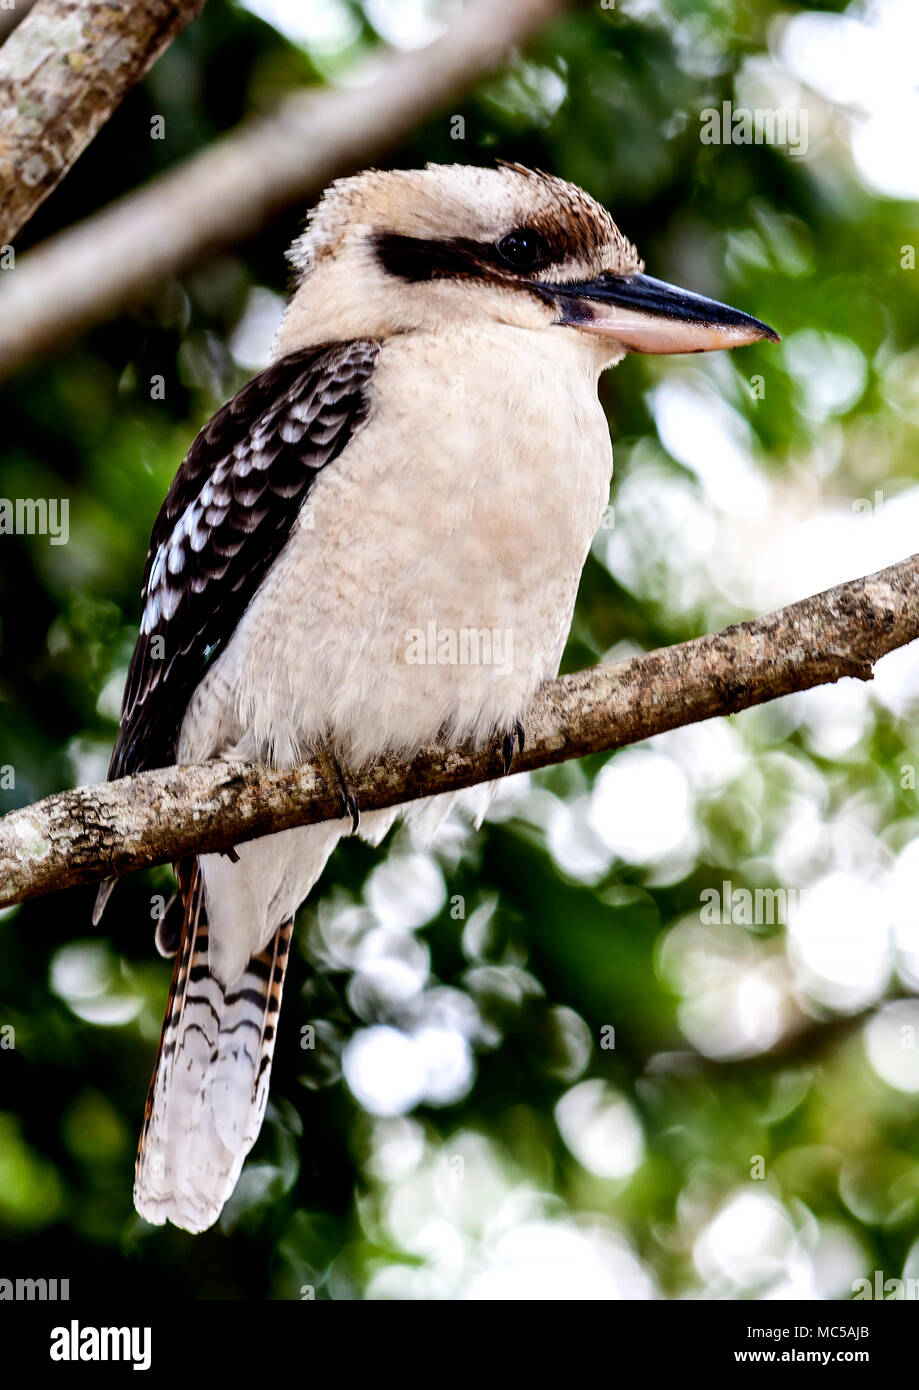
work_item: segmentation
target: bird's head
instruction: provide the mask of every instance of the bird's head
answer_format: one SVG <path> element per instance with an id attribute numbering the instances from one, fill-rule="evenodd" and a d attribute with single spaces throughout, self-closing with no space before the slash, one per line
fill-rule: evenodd
<path id="1" fill-rule="evenodd" d="M 362 336 L 382 338 L 411 331 L 443 331 L 452 326 L 497 323 L 576 336 L 600 368 L 617 360 L 626 352 L 683 353 L 741 346 L 764 338 L 779 341 L 774 331 L 749 315 L 645 275 L 642 261 L 603 207 L 574 184 L 516 165 L 502 164 L 495 168 L 431 164 L 423 170 L 370 172 L 336 182 L 326 191 L 289 256 L 299 277 L 279 335 L 278 350 L 283 353 L 308 342 Z"/>

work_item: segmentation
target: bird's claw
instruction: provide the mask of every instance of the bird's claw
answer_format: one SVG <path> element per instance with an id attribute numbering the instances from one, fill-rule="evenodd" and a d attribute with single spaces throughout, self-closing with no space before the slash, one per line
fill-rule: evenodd
<path id="1" fill-rule="evenodd" d="M 339 812 L 342 817 L 350 816 L 352 828 L 351 833 L 357 835 L 360 823 L 360 810 L 355 797 L 347 785 L 342 774 L 341 787 L 337 795 Z"/>
<path id="2" fill-rule="evenodd" d="M 525 741 L 525 731 L 523 723 L 519 720 L 515 722 L 514 730 L 504 736 L 502 744 L 502 752 L 504 767 L 504 775 L 508 775 L 511 769 L 515 753 L 515 738 L 520 752 L 524 751 Z"/>
<path id="3" fill-rule="evenodd" d="M 351 834 L 357 834 L 360 823 L 360 809 L 339 761 L 327 745 L 321 744 L 316 749 L 317 759 L 329 790 L 334 794 L 340 818 L 351 817 Z"/>

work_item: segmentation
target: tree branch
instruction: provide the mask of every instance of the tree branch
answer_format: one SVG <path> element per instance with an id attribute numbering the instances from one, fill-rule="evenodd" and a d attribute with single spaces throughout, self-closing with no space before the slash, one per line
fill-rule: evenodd
<path id="1" fill-rule="evenodd" d="M 203 0 L 54 0 L 39 0 L 0 49 L 0 245 L 7 245 L 56 186 L 135 83 L 203 7 Z"/>
<path id="2" fill-rule="evenodd" d="M 514 760 L 517 770 L 531 770 L 642 740 L 666 730 L 747 708 L 792 692 L 849 677 L 870 680 L 874 663 L 883 655 L 919 637 L 919 554 L 871 576 L 854 580 L 766 616 L 678 645 L 547 682 L 540 690 L 526 720 L 526 749 Z M 109 783 L 58 793 L 0 820 L 0 906 L 112 875 L 118 876 L 197 851 L 222 850 L 269 832 L 334 818 L 339 814 L 336 796 L 324 782 L 319 766 L 311 761 L 287 773 L 220 761 L 198 766 L 172 767 Z M 425 747 L 408 766 L 387 758 L 354 779 L 352 787 L 363 810 L 369 811 L 487 781 L 501 774 L 500 750 Z"/>
<path id="3" fill-rule="evenodd" d="M 568 0 L 474 0 L 442 37 L 423 49 L 391 54 L 375 68 L 376 78 L 363 84 L 296 93 L 265 118 L 247 121 L 204 151 L 73 228 L 52 237 L 22 257 L 13 272 L 0 276 L 0 376 L 148 295 L 154 284 L 195 264 L 214 251 L 250 237 L 285 207 L 306 201 L 334 177 L 364 167 L 501 62 L 511 48 L 541 29 Z"/>
<path id="4" fill-rule="evenodd" d="M 4 42 L 10 33 L 19 25 L 34 6 L 37 0 L 15 0 L 12 8 L 0 9 L 0 43 Z"/>

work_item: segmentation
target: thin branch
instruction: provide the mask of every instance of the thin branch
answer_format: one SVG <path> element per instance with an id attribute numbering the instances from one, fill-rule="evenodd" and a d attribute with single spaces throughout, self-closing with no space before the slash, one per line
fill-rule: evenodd
<path id="1" fill-rule="evenodd" d="M 0 43 L 4 42 L 11 32 L 19 25 L 34 6 L 37 0 L 13 0 L 12 7 L 0 9 Z"/>
<path id="2" fill-rule="evenodd" d="M 41 203 L 50 194 L 127 93 L 201 9 L 205 0 L 74 0 L 39 0 L 0 49 L 0 245 L 9 245 Z"/>
<path id="3" fill-rule="evenodd" d="M 220 249 L 252 236 L 285 207 L 304 203 L 334 177 L 366 166 L 505 59 L 509 50 L 535 33 L 562 9 L 567 0 L 475 0 L 440 38 L 423 49 L 391 54 L 375 67 L 373 81 L 294 94 L 283 101 L 272 115 L 246 122 L 201 153 L 72 228 L 49 239 L 18 260 L 15 270 L 0 276 L 0 377 L 148 295 L 154 285 Z"/>
<path id="4" fill-rule="evenodd" d="M 760 704 L 792 692 L 849 677 L 870 680 L 874 663 L 883 655 L 919 637 L 919 554 L 878 573 L 847 583 L 763 617 L 678 645 L 547 682 L 538 694 L 526 720 L 526 748 L 514 759 L 517 770 L 531 770 L 642 740 L 663 731 Z M 272 831 L 334 818 L 339 812 L 336 797 L 324 782 L 319 765 L 311 762 L 284 773 L 238 763 L 213 762 L 205 765 L 167 768 L 105 784 L 58 793 L 0 820 L 0 906 L 174 859 L 193 852 L 224 849 Z M 355 778 L 352 787 L 365 812 L 495 779 L 501 768 L 500 750 L 477 751 L 469 746 L 448 749 L 427 746 L 408 766 L 388 758 Z"/>

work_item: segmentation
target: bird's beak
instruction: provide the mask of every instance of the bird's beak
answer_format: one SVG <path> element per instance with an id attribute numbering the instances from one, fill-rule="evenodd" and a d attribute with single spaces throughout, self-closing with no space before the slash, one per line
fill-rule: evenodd
<path id="1" fill-rule="evenodd" d="M 590 281 L 539 285 L 540 290 L 560 308 L 559 322 L 613 340 L 629 351 L 651 354 L 691 353 L 742 346 L 764 339 L 779 343 L 779 335 L 770 327 L 747 314 L 713 300 L 682 289 L 643 274 L 619 276 L 607 272 Z"/>

